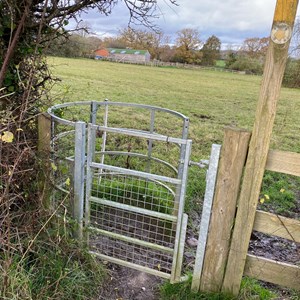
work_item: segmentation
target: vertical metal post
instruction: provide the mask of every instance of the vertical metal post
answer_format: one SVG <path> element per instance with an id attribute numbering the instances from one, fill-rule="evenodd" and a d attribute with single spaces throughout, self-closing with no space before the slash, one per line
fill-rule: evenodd
<path id="1" fill-rule="evenodd" d="M 101 160 L 101 164 L 105 163 L 104 162 L 105 154 L 104 154 L 106 146 L 107 133 L 105 130 L 103 133 L 102 140 L 101 153 L 102 151 Z M 105 103 L 105 111 L 103 121 L 104 126 L 107 127 L 108 123 L 108 103 Z M 105 102 L 108 102 L 108 99 L 105 99 Z M 99 171 L 102 172 L 102 170 Z"/>
<path id="2" fill-rule="evenodd" d="M 203 207 L 199 235 L 199 243 L 197 247 L 196 258 L 193 276 L 192 287 L 191 287 L 193 291 L 199 291 L 200 283 L 204 259 L 205 250 L 206 246 L 209 227 L 211 215 L 211 211 L 213 202 L 215 188 L 219 161 L 220 155 L 221 145 L 213 144 L 212 146 L 209 164 L 209 166 L 206 177 L 206 186 Z"/>
<path id="3" fill-rule="evenodd" d="M 151 171 L 151 164 L 152 152 L 153 142 L 152 140 L 148 140 L 148 159 L 146 172 L 150 173 Z M 151 134 L 152 133 L 154 132 L 155 116 L 155 110 L 153 109 L 151 110 L 150 121 L 150 126 L 149 130 Z"/>
<path id="4" fill-rule="evenodd" d="M 73 218 L 77 221 L 78 225 L 78 230 L 74 234 L 78 239 L 82 239 L 83 216 L 84 198 L 84 190 L 85 168 L 85 157 L 86 135 L 86 126 L 85 122 L 79 121 L 75 123 L 75 146 L 74 169 L 74 195 L 73 214 Z"/>
<path id="5" fill-rule="evenodd" d="M 96 101 L 92 101 L 91 104 L 90 122 L 90 123 L 95 124 L 96 124 L 97 115 L 98 105 Z"/>
<path id="6" fill-rule="evenodd" d="M 188 172 L 188 168 L 190 155 L 192 142 L 191 140 L 187 140 L 185 151 L 184 163 L 183 164 L 182 169 L 181 186 L 179 196 L 179 202 L 177 216 L 178 216 L 177 223 L 177 229 L 175 239 L 174 251 L 173 260 L 173 264 L 171 274 L 171 280 L 170 278 L 171 283 L 173 283 L 177 281 L 176 275 L 178 274 L 177 268 L 179 268 L 180 257 L 178 255 L 179 252 L 180 238 L 182 222 L 184 210 L 185 200 L 186 187 L 187 183 Z"/>
<path id="7" fill-rule="evenodd" d="M 186 145 L 182 144 L 180 148 L 180 163 L 178 173 L 178 178 L 181 178 L 182 176 L 183 166 L 183 162 L 185 155 Z M 182 139 L 187 139 L 188 137 L 189 124 L 189 120 L 187 117 L 184 121 L 182 132 Z"/>
<path id="8" fill-rule="evenodd" d="M 86 187 L 85 208 L 85 226 L 89 226 L 90 216 L 90 205 L 89 200 L 91 195 L 93 180 L 93 171 L 90 165 L 93 160 L 94 153 L 95 147 L 95 141 L 96 131 L 95 127 L 91 124 L 88 124 L 87 135 L 87 159 L 86 164 L 87 168 L 86 179 Z M 89 238 L 88 234 L 87 232 L 86 240 L 87 244 Z"/>
<path id="9" fill-rule="evenodd" d="M 178 169 L 178 178 L 181 179 L 183 175 L 184 161 L 186 153 L 186 149 L 187 145 L 183 144 L 181 144 L 180 147 L 180 157 Z M 182 132 L 182 139 L 187 139 L 188 137 L 189 124 L 189 120 L 187 117 L 184 121 Z M 179 186 L 176 191 L 176 194 L 174 206 L 174 213 L 175 215 L 178 209 L 180 198 L 179 200 L 180 190 L 180 186 Z"/>
<path id="10" fill-rule="evenodd" d="M 176 268 L 175 277 L 175 281 L 178 282 L 181 280 L 181 276 L 183 259 L 185 242 L 186 236 L 187 227 L 188 219 L 188 215 L 184 213 L 183 216 L 180 232 L 180 236 L 178 248 L 178 254 L 176 264 L 177 264 Z"/>

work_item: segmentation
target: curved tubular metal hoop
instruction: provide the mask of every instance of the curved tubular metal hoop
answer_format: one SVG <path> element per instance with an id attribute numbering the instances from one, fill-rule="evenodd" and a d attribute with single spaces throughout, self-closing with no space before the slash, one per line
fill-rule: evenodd
<path id="1" fill-rule="evenodd" d="M 61 124 L 75 126 L 76 121 L 69 121 L 55 115 L 55 110 L 68 107 L 77 106 L 89 106 L 93 103 L 94 103 L 98 106 L 109 106 L 130 107 L 143 108 L 145 109 L 159 111 L 168 113 L 176 116 L 184 120 L 188 121 L 190 119 L 189 118 L 182 114 L 176 111 L 168 109 L 155 106 L 140 104 L 130 103 L 116 102 L 102 101 L 104 102 L 90 101 L 81 101 L 79 102 L 71 102 L 60 104 L 55 105 L 49 108 L 47 112 L 49 113 L 49 115 Z"/>

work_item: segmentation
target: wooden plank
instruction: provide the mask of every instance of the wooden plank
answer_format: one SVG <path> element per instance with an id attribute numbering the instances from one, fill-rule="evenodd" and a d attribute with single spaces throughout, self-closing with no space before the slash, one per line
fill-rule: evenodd
<path id="1" fill-rule="evenodd" d="M 236 208 L 243 168 L 245 164 L 251 132 L 239 129 L 226 128 L 225 131 L 224 140 L 222 148 L 218 174 L 210 224 L 205 256 L 200 284 L 200 291 L 218 292 L 221 290 L 229 249 L 231 234 Z"/>
<path id="2" fill-rule="evenodd" d="M 257 205 L 269 150 L 270 140 L 275 118 L 282 80 L 286 64 L 290 39 L 280 40 L 280 36 L 285 35 L 282 24 L 287 24 L 286 33 L 291 33 L 296 15 L 298 0 L 277 0 L 274 19 L 268 51 L 266 57 L 264 72 L 257 108 L 255 121 L 252 134 L 244 176 L 233 233 L 222 290 L 227 293 L 238 295 L 241 281 L 243 275 L 247 252 L 256 212 Z M 287 15 L 286 11 L 290 12 Z M 282 19 L 281 17 L 287 17 Z"/>
<path id="3" fill-rule="evenodd" d="M 287 174 L 291 175 L 300 176 L 300 153 L 288 152 L 279 151 L 275 150 L 270 150 L 268 156 L 266 166 L 266 170 L 268 170 Z"/>
<path id="4" fill-rule="evenodd" d="M 248 254 L 245 266 L 244 275 L 275 284 L 283 286 L 294 289 L 300 290 L 300 267 L 298 266 L 276 261 L 256 256 Z"/>
<path id="5" fill-rule="evenodd" d="M 300 220 L 292 219 L 281 216 L 266 212 L 260 211 L 258 210 L 256 213 L 253 229 L 254 230 L 267 234 L 276 236 L 290 240 L 295 242 L 300 243 Z"/>

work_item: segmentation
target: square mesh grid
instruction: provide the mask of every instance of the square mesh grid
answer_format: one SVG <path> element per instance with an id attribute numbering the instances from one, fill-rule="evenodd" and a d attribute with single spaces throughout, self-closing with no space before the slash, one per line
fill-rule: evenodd
<path id="1" fill-rule="evenodd" d="M 168 216 L 172 216 L 174 209 L 174 192 L 175 186 L 170 187 L 158 182 L 151 181 L 144 178 L 136 177 L 125 174 L 106 172 L 99 170 L 99 174 L 94 174 L 91 195 L 96 198 L 90 198 L 90 226 L 99 230 L 106 231 L 102 234 L 98 232 L 90 235 L 91 249 L 104 255 L 146 267 L 169 274 L 171 273 L 176 230 L 176 219 L 174 216 L 173 221 L 154 216 L 151 216 L 151 212 L 158 212 Z M 127 210 L 122 207 L 118 209 L 118 204 L 132 207 L 149 211 L 149 215 L 146 213 Z M 106 202 L 101 203 L 102 200 L 107 200 L 115 203 L 115 205 L 106 205 Z M 132 239 L 138 240 L 137 244 Z"/>
<path id="2" fill-rule="evenodd" d="M 127 262 L 142 266 L 169 274 L 171 274 L 173 254 L 167 253 L 152 249 L 148 247 L 138 245 L 110 237 L 97 234 L 92 235 L 91 249 L 107 256 L 117 258 Z"/>
<path id="3" fill-rule="evenodd" d="M 90 210 L 90 223 L 93 227 L 114 233 L 152 243 L 170 248 L 174 247 L 174 239 L 175 235 L 174 224 L 172 221 L 163 220 L 155 217 L 146 216 L 142 214 L 134 212 L 131 212 L 96 203 L 91 203 Z"/>
<path id="4" fill-rule="evenodd" d="M 99 170 L 99 173 L 94 173 L 91 194 L 94 197 L 124 204 L 162 213 L 173 214 L 175 194 L 175 186 L 171 186 L 161 182 L 149 180 L 144 178 L 131 176 L 125 174 L 108 172 Z"/>

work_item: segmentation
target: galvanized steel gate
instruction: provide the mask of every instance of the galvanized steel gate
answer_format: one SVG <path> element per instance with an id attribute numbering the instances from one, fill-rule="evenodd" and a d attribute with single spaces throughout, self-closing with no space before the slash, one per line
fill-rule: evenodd
<path id="1" fill-rule="evenodd" d="M 173 282 L 180 280 L 187 221 L 187 216 L 183 212 L 188 167 L 191 145 L 191 141 L 183 138 L 175 138 L 154 133 L 155 110 L 152 106 L 151 111 L 150 132 L 130 129 L 107 127 L 108 112 L 106 114 L 103 126 L 89 124 L 88 129 L 86 199 L 85 226 L 88 227 L 91 252 L 103 259 L 169 279 Z M 143 144 L 147 144 L 147 153 L 120 152 L 106 150 L 106 143 L 109 137 L 108 135 L 118 136 L 121 140 L 122 136 L 131 137 Z M 152 148 L 154 143 L 174 144 L 179 146 L 179 162 L 177 168 L 160 159 L 152 157 Z M 162 165 L 173 172 L 173 176 L 158 175 L 154 172 L 159 169 L 153 165 Z M 136 159 L 130 167 L 119 166 L 129 159 Z M 183 130 L 183 135 L 186 136 L 187 126 Z M 117 161 L 122 157 L 121 162 Z"/>
<path id="2" fill-rule="evenodd" d="M 184 203 L 188 169 L 192 141 L 187 139 L 189 119 L 177 112 L 152 106 L 126 103 L 102 102 L 90 102 L 89 120 L 85 122 L 74 122 L 75 130 L 70 130 L 71 135 L 75 135 L 75 147 L 74 156 L 68 156 L 68 161 L 73 161 L 74 183 L 74 210 L 73 217 L 79 221 L 79 235 L 81 235 L 81 225 L 86 229 L 91 252 L 104 260 L 133 268 L 169 279 L 173 282 L 180 281 L 187 223 L 187 216 L 184 212 Z M 145 113 L 139 113 L 136 117 L 144 116 L 142 128 L 135 128 L 129 124 L 127 128 L 120 128 L 128 119 L 132 118 L 133 109 L 137 109 Z M 115 118 L 115 123 L 111 121 L 111 111 L 119 108 L 126 109 L 122 112 L 121 119 Z M 169 126 L 169 133 L 177 131 L 175 137 L 165 134 L 163 129 Z M 170 126 L 171 120 L 176 120 L 177 128 Z M 58 105 L 53 110 L 62 109 L 66 105 Z M 108 125 L 118 123 L 120 127 Z M 173 160 L 169 160 L 164 156 L 171 156 Z M 81 102 L 75 105 L 79 106 L 85 104 Z M 64 138 L 69 133 L 63 133 Z M 85 211 L 83 220 L 83 207 Z M 84 146 L 87 139 L 87 147 Z"/>

